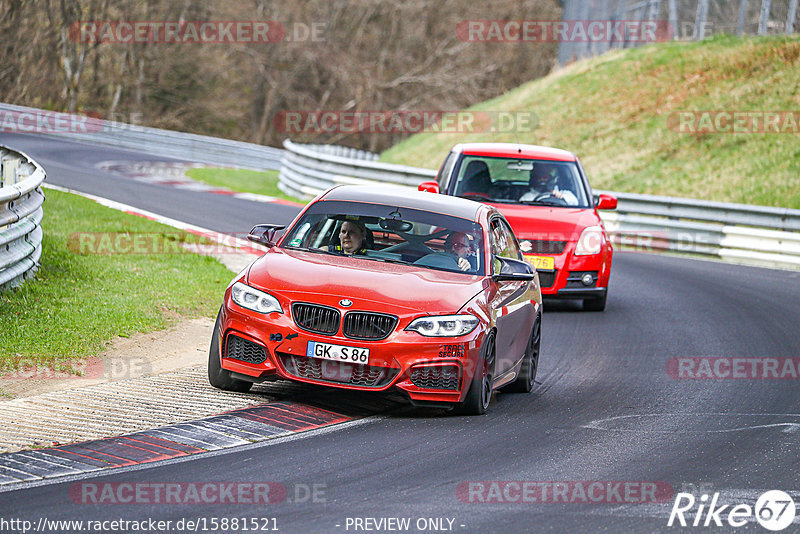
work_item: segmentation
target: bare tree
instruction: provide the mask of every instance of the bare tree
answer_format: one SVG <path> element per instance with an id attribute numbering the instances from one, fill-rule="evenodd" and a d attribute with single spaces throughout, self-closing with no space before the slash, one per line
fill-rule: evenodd
<path id="1" fill-rule="evenodd" d="M 328 2 L 299 2 L 295 0 L 252 0 L 248 2 L 216 2 L 209 0 L 47 0 L 0 3 L 0 47 L 6 60 L 0 68 L 0 100 L 71 111 L 92 110 L 111 117 L 156 126 L 277 145 L 288 135 L 274 123 L 281 111 L 458 110 L 492 97 L 549 72 L 555 63 L 556 45 L 549 43 L 495 43 L 463 41 L 456 32 L 459 23 L 469 20 L 533 19 L 556 20 L 562 15 L 557 0 L 496 0 L 491 3 L 444 0 L 433 2 L 418 0 L 332 0 Z M 285 27 L 288 37 L 281 42 L 224 44 L 135 42 L 131 43 L 87 42 L 69 33 L 81 21 L 179 21 L 234 20 L 275 21 Z M 300 134 L 299 141 L 336 142 L 377 151 L 405 137 L 401 132 L 379 135 L 346 132 L 312 133 Z M 321 40 L 296 38 L 311 27 L 322 30 Z"/>
<path id="2" fill-rule="evenodd" d="M 59 37 L 59 48 L 61 64 L 64 76 L 64 86 L 66 105 L 66 110 L 72 112 L 77 110 L 79 93 L 88 55 L 98 47 L 100 43 L 81 42 L 80 36 L 75 34 L 75 30 L 82 20 L 93 20 L 104 18 L 108 5 L 108 0 L 90 0 L 86 3 L 82 4 L 80 0 L 59 0 L 58 9 L 55 9 L 50 0 L 45 0 L 45 11 L 49 20 L 51 29 L 57 30 Z"/>

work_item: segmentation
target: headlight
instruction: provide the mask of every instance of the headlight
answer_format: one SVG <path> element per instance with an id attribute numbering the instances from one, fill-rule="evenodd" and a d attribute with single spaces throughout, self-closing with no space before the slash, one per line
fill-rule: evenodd
<path id="1" fill-rule="evenodd" d="M 421 317 L 414 320 L 405 330 L 409 331 L 413 331 L 427 337 L 458 337 L 469 333 L 479 324 L 479 320 L 475 316 L 469 315 L 450 315 L 444 316 Z"/>
<path id="2" fill-rule="evenodd" d="M 584 255 L 592 255 L 600 253 L 602 248 L 603 236 L 603 229 L 599 226 L 590 226 L 583 230 L 579 238 L 575 251 L 575 255 L 581 256 Z"/>
<path id="3" fill-rule="evenodd" d="M 276 298 L 264 292 L 258 290 L 237 281 L 232 287 L 231 292 L 232 301 L 245 308 L 264 314 L 272 312 L 276 312 L 283 313 L 282 307 Z"/>

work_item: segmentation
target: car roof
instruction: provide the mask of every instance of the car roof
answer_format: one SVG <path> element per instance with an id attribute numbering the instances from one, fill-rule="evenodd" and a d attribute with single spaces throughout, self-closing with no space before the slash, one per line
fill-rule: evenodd
<path id="1" fill-rule="evenodd" d="M 518 157 L 554 160 L 557 161 L 576 161 L 577 157 L 574 153 L 568 151 L 550 147 L 513 143 L 464 143 L 455 146 L 452 150 L 468 155 L 503 157 Z"/>
<path id="2" fill-rule="evenodd" d="M 477 221 L 479 212 L 484 211 L 490 211 L 486 205 L 466 199 L 427 192 L 421 192 L 410 188 L 387 185 L 344 185 L 334 187 L 321 197 L 317 201 L 326 201 L 331 200 L 375 203 L 421 210 Z"/>

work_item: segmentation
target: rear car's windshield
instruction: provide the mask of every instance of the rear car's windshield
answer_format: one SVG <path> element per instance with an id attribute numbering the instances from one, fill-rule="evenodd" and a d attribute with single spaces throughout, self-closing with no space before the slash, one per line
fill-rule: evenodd
<path id="1" fill-rule="evenodd" d="M 321 201 L 312 205 L 288 232 L 280 244 L 283 248 L 354 257 L 381 262 L 407 264 L 423 268 L 456 272 L 482 276 L 486 273 L 483 259 L 483 239 L 480 225 L 470 220 L 435 213 L 387 205 L 337 201 Z"/>
<path id="2" fill-rule="evenodd" d="M 515 203 L 561 207 L 591 208 L 580 174 L 577 163 L 545 160 L 478 156 L 467 155 L 462 158 L 456 171 L 455 196 L 486 202 Z"/>

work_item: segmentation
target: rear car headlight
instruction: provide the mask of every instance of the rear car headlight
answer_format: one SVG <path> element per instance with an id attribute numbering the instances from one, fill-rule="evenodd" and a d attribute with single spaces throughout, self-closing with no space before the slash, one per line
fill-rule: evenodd
<path id="1" fill-rule="evenodd" d="M 419 334 L 428 337 L 458 337 L 470 333 L 480 323 L 477 317 L 470 315 L 449 315 L 447 316 L 441 316 L 421 317 L 413 320 L 405 330 L 417 332 Z"/>
<path id="2" fill-rule="evenodd" d="M 240 306 L 264 314 L 275 312 L 283 313 L 282 308 L 277 299 L 271 295 L 246 285 L 238 281 L 232 286 L 231 293 L 232 300 Z"/>
<path id="3" fill-rule="evenodd" d="M 599 226 L 590 226 L 583 230 L 579 238 L 574 254 L 579 256 L 584 255 L 593 255 L 601 252 L 603 240 L 603 229 Z"/>

